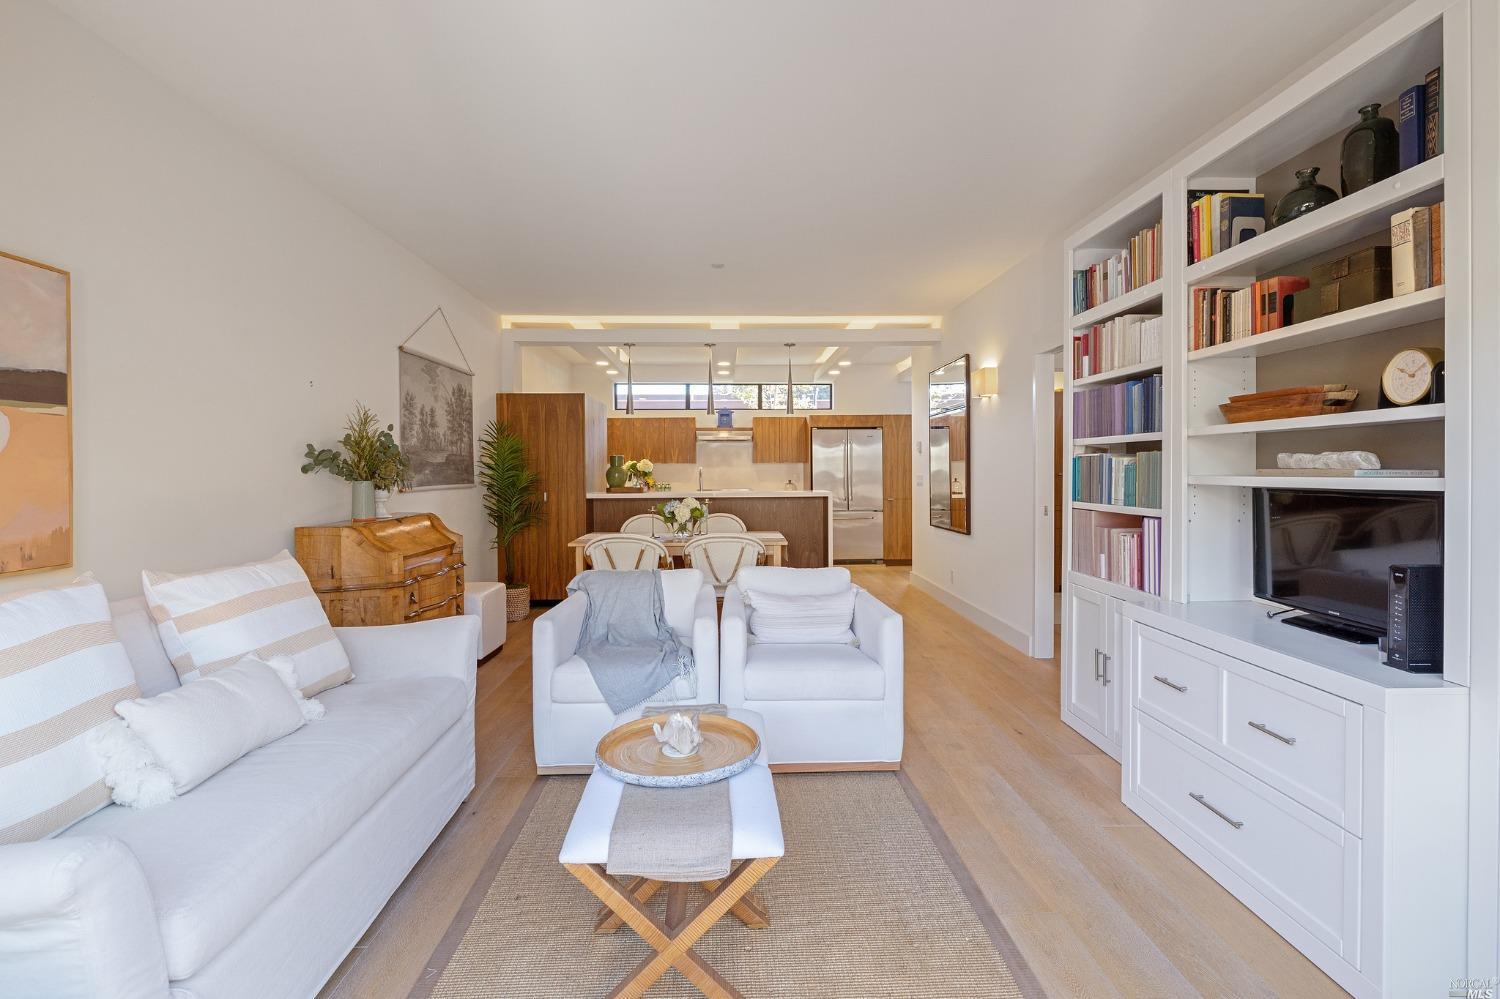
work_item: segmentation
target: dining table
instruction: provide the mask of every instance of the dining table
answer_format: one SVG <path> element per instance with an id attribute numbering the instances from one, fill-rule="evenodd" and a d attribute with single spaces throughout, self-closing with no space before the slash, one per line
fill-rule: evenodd
<path id="1" fill-rule="evenodd" d="M 778 531 L 745 531 L 744 534 L 761 542 L 764 547 L 768 564 L 781 567 L 788 542 L 786 536 Z M 618 532 L 589 532 L 574 539 L 567 546 L 574 550 L 576 571 L 581 574 L 586 568 L 585 548 L 594 541 Z M 707 535 L 695 535 L 684 538 L 670 536 L 654 538 L 664 545 L 675 563 L 681 561 L 686 543 Z"/>

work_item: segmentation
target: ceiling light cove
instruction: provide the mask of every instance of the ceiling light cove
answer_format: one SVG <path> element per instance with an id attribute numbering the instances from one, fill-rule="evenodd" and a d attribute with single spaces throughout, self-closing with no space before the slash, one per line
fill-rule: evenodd
<path id="1" fill-rule="evenodd" d="M 846 316 L 826 315 L 821 316 L 789 315 L 722 316 L 686 315 L 673 316 L 653 315 L 528 315 L 501 315 L 501 329 L 542 329 L 571 328 L 575 330 L 645 329 L 695 329 L 718 330 L 767 329 L 839 329 L 865 331 L 894 328 L 938 330 L 942 328 L 942 316 L 935 315 Z"/>

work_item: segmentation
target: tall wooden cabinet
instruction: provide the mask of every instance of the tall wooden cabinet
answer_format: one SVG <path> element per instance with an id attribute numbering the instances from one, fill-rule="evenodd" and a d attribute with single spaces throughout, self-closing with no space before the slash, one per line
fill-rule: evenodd
<path id="1" fill-rule="evenodd" d="M 809 416 L 806 421 L 810 429 L 831 428 L 873 428 L 882 430 L 882 451 L 884 504 L 883 519 L 883 559 L 886 563 L 909 564 L 912 559 L 913 512 L 912 507 L 912 420 L 909 414 L 830 414 Z M 806 483 L 811 487 L 812 470 L 809 460 Z"/>
<path id="2" fill-rule="evenodd" d="M 500 393 L 496 400 L 497 420 L 507 425 L 525 441 L 528 457 L 538 476 L 543 499 L 541 523 L 518 535 L 513 544 L 514 579 L 529 586 L 534 600 L 562 600 L 575 569 L 569 542 L 588 531 L 586 492 L 605 490 L 603 474 L 607 463 L 607 423 L 603 404 L 580 393 Z M 500 552 L 500 578 L 505 578 L 504 552 Z"/>

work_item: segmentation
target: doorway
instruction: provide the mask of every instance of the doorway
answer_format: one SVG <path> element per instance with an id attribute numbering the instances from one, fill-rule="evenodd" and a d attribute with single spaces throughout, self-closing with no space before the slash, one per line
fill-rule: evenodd
<path id="1" fill-rule="evenodd" d="M 1063 578 L 1061 513 L 1063 481 L 1062 347 L 1035 355 L 1033 371 L 1032 413 L 1035 501 L 1034 506 L 1033 605 L 1030 655 L 1036 658 L 1051 658 L 1054 653 L 1056 623 L 1060 620 L 1060 597 Z"/>

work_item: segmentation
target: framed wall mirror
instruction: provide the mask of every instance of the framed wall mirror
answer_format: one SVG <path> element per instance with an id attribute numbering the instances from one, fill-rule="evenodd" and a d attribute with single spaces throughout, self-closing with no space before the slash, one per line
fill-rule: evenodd
<path id="1" fill-rule="evenodd" d="M 965 354 L 930 372 L 928 389 L 929 401 L 928 433 L 930 520 L 932 526 L 964 534 L 970 534 L 968 460 L 970 445 L 968 402 L 970 398 L 970 357 Z"/>

